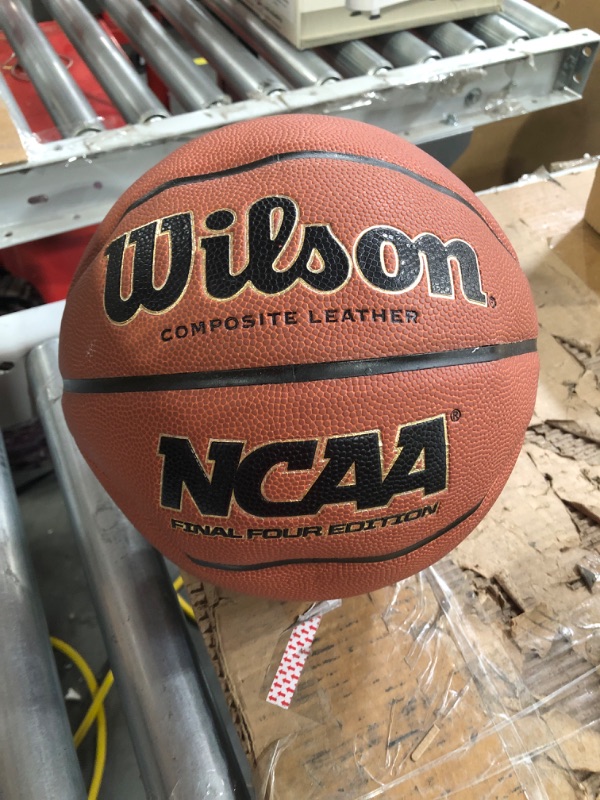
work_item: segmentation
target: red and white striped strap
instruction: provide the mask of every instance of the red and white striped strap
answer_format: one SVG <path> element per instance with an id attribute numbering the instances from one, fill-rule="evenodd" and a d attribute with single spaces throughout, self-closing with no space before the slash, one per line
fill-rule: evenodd
<path id="1" fill-rule="evenodd" d="M 267 696 L 267 701 L 285 710 L 289 707 L 318 629 L 322 619 L 322 615 L 317 615 L 304 622 L 297 624 L 293 629 Z"/>
<path id="2" fill-rule="evenodd" d="M 313 605 L 304 615 L 300 616 L 297 623 L 293 629 L 267 696 L 267 701 L 284 709 L 288 709 L 299 681 L 302 671 L 310 653 L 315 637 L 324 614 L 341 605 L 341 600 L 331 600 Z"/>

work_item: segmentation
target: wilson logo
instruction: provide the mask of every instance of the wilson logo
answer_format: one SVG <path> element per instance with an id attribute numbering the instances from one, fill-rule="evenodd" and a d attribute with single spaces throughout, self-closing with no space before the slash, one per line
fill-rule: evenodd
<path id="1" fill-rule="evenodd" d="M 236 223 L 236 214 L 225 208 L 207 215 L 204 226 L 209 233 L 198 238 L 203 257 L 203 278 L 206 295 L 217 300 L 229 300 L 249 287 L 264 295 L 280 295 L 299 283 L 318 293 L 331 294 L 345 285 L 355 270 L 368 286 L 386 294 L 402 294 L 414 288 L 426 277 L 429 294 L 434 298 L 455 298 L 455 280 L 452 265 L 456 267 L 462 295 L 470 303 L 487 306 L 487 295 L 483 292 L 477 254 L 471 245 L 457 238 L 444 242 L 433 233 L 423 233 L 412 239 L 399 228 L 389 225 L 372 226 L 362 231 L 354 241 L 351 254 L 337 237 L 329 224 L 301 224 L 298 205 L 292 199 L 281 196 L 267 196 L 250 205 L 244 223 Z M 185 212 L 150 222 L 115 239 L 105 250 L 106 268 L 104 303 L 107 316 L 115 324 L 129 323 L 141 309 L 152 314 L 164 313 L 177 304 L 186 293 L 194 267 L 196 244 L 192 212 Z M 169 264 L 158 286 L 155 274 L 155 256 L 159 237 L 168 237 Z M 242 270 L 232 261 L 234 236 L 246 236 L 246 263 Z M 124 278 L 126 260 L 128 277 Z"/>
<path id="2" fill-rule="evenodd" d="M 359 511 L 387 506 L 395 496 L 421 491 L 425 497 L 447 489 L 448 456 L 445 416 L 404 425 L 400 429 L 395 443 L 399 451 L 385 475 L 382 461 L 380 434 L 376 431 L 329 438 L 273 442 L 262 445 L 244 454 L 244 442 L 212 440 L 208 450 L 207 462 L 212 462 L 212 470 L 204 466 L 189 439 L 164 435 L 159 439 L 158 454 L 163 459 L 160 501 L 162 508 L 182 511 L 184 491 L 188 493 L 200 514 L 215 517 L 228 517 L 233 499 L 243 511 L 258 517 L 291 517 L 317 514 L 325 506 L 352 502 Z M 265 482 L 271 472 L 283 467 L 286 472 L 310 471 L 315 477 L 303 498 L 284 501 L 270 499 L 265 493 Z"/>

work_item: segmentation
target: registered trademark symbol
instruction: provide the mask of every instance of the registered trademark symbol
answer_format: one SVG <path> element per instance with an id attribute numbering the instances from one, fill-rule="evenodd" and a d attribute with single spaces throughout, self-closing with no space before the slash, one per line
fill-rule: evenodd
<path id="1" fill-rule="evenodd" d="M 461 417 L 461 412 L 459 409 L 455 409 L 451 412 L 450 417 L 451 421 L 455 422 L 459 420 Z"/>
<path id="2" fill-rule="evenodd" d="M 495 297 L 490 295 L 488 299 L 489 307 L 491 308 L 495 308 L 497 304 Z"/>

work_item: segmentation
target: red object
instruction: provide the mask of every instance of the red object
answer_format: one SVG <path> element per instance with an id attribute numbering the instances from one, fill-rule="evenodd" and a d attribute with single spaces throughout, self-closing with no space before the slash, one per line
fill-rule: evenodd
<path id="1" fill-rule="evenodd" d="M 84 250 L 96 228 L 92 226 L 4 249 L 0 253 L 0 261 L 7 270 L 33 284 L 46 302 L 64 299 L 73 274 Z M 106 128 L 115 128 L 125 125 L 124 120 L 76 50 L 57 23 L 43 21 L 39 26 L 102 121 Z M 62 138 L 27 74 L 20 66 L 10 44 L 4 35 L 0 32 L 0 63 L 4 77 L 31 129 L 43 143 Z M 98 21 L 118 45 L 112 29 L 103 19 Z"/>
<path id="2" fill-rule="evenodd" d="M 288 708 L 295 692 L 302 672 L 311 650 L 315 638 L 323 616 L 319 614 L 306 621 L 297 624 L 292 631 L 273 681 L 267 695 L 267 701 L 284 709 Z"/>
<path id="3" fill-rule="evenodd" d="M 125 122 L 84 61 L 56 22 L 40 22 L 39 27 L 61 59 L 95 111 L 102 120 L 105 127 L 110 129 L 122 126 Z M 4 34 L 0 33 L 0 62 L 4 76 L 32 131 L 38 135 L 41 141 L 52 141 L 62 138 L 27 74 L 19 64 L 11 46 Z M 113 35 L 110 29 L 102 20 L 99 21 L 109 35 Z"/>
<path id="4" fill-rule="evenodd" d="M 369 592 L 407 577 L 443 557 L 474 529 L 496 500 L 515 465 L 533 409 L 538 379 L 537 320 L 531 292 L 511 244 L 482 202 L 455 176 L 428 155 L 389 132 L 346 118 L 289 114 L 225 126 L 179 148 L 137 181 L 118 201 L 99 228 L 72 283 L 62 323 L 60 365 L 65 384 L 63 406 L 69 427 L 94 473 L 138 530 L 180 567 L 200 578 L 236 591 L 282 599 L 320 600 Z"/>
<path id="5" fill-rule="evenodd" d="M 0 253 L 0 259 L 5 269 L 29 282 L 38 290 L 45 302 L 51 302 L 65 298 L 72 278 L 85 249 L 97 226 L 90 226 L 80 229 L 52 236 L 4 249 Z"/>

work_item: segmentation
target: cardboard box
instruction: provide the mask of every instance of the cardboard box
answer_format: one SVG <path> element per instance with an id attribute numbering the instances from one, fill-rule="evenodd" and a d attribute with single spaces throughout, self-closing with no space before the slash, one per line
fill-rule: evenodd
<path id="1" fill-rule="evenodd" d="M 382 797 L 400 800 L 500 800 L 542 797 L 546 800 L 584 800 L 597 796 L 600 785 L 600 585 L 589 578 L 600 571 L 600 357 L 600 298 L 581 277 L 600 275 L 598 238 L 582 219 L 594 172 L 593 163 L 572 173 L 531 177 L 529 181 L 484 195 L 483 200 L 509 235 L 531 284 L 538 307 L 541 377 L 535 412 L 522 454 L 503 493 L 483 522 L 454 552 L 431 568 L 396 585 L 342 602 L 341 606 L 324 614 L 289 709 L 284 710 L 266 700 L 291 631 L 308 604 L 268 601 L 227 592 L 189 578 L 185 579 L 200 627 L 220 677 L 234 719 L 253 768 L 258 797 L 273 800 L 364 800 Z"/>
<path id="2" fill-rule="evenodd" d="M 253 11 L 298 48 L 303 49 L 338 42 L 455 19 L 459 19 L 500 10 L 503 0 L 395 0 L 388 5 L 389 0 L 311 0 L 243 0 Z"/>
<path id="3" fill-rule="evenodd" d="M 24 148 L 20 134 L 10 116 L 8 109 L 0 99 L 0 166 L 5 166 L 20 163 L 27 161 L 27 154 Z"/>
<path id="4" fill-rule="evenodd" d="M 585 219 L 588 224 L 592 226 L 597 233 L 600 234 L 600 169 L 597 168 L 596 173 L 595 180 L 592 186 L 588 199 L 585 212 Z"/>

